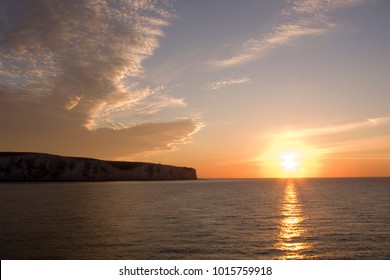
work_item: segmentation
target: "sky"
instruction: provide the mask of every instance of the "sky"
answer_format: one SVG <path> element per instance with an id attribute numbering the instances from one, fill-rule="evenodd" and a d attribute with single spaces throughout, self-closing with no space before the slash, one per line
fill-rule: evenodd
<path id="1" fill-rule="evenodd" d="M 215 0 L 211 1 L 179 0 L 5 0 L 0 2 L 0 151 L 29 151 L 112 160 L 142 161 L 195 167 L 200 178 L 390 176 L 390 16 L 390 2 L 383 0 Z"/>

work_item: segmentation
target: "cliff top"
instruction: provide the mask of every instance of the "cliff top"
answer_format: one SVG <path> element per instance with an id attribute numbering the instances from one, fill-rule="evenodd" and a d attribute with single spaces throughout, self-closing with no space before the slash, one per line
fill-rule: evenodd
<path id="1" fill-rule="evenodd" d="M 32 152 L 0 152 L 0 181 L 43 181 L 106 180 L 193 180 L 197 179 L 195 168 L 185 167 L 179 167 L 161 164 L 142 162 L 116 161 L 112 161 L 81 157 L 60 156 L 51 154 Z"/>

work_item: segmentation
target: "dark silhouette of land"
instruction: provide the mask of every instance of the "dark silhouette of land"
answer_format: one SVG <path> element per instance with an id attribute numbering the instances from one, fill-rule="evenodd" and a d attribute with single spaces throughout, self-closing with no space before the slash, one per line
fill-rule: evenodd
<path id="1" fill-rule="evenodd" d="M 0 152 L 0 181 L 97 181 L 140 180 L 196 180 L 197 177 L 195 168 L 173 166 L 160 164 L 140 162 L 110 161 L 79 157 L 68 157 L 42 153 L 24 152 Z"/>

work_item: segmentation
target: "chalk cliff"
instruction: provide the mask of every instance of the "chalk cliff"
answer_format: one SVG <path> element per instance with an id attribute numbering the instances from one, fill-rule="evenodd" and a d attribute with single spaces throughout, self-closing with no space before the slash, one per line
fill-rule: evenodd
<path id="1" fill-rule="evenodd" d="M 185 167 L 178 167 L 153 163 L 131 162 L 107 161 L 88 158 L 68 157 L 40 153 L 0 152 L 0 181 L 87 181 L 150 180 L 197 180 L 196 169 Z"/>

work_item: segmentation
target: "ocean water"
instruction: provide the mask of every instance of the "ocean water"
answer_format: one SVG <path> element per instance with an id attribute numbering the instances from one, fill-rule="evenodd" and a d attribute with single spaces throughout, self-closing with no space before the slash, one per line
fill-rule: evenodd
<path id="1" fill-rule="evenodd" d="M 144 182 L 32 183 L 0 183 L 0 259 L 390 259 L 390 178 L 345 178 L 341 179 L 248 179 Z"/>

